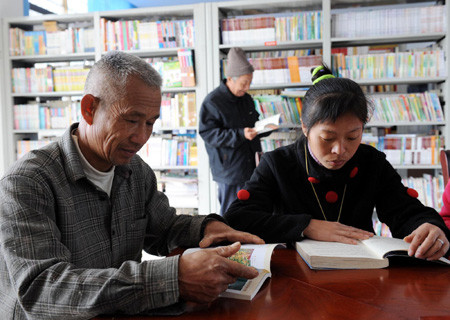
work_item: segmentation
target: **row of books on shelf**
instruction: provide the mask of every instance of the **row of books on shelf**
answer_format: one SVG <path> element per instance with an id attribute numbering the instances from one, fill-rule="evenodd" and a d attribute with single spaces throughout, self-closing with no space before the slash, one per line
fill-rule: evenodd
<path id="1" fill-rule="evenodd" d="M 398 44 L 381 44 L 383 45 L 360 46 L 335 47 L 330 50 L 332 54 L 355 55 L 362 55 L 382 53 L 400 52 L 400 48 Z"/>
<path id="2" fill-rule="evenodd" d="M 375 235 L 385 237 L 392 237 L 392 234 L 389 228 L 386 224 L 381 222 L 376 215 L 375 213 L 372 219 L 373 228 Z"/>
<path id="3" fill-rule="evenodd" d="M 198 178 L 196 170 L 154 170 L 157 180 L 157 186 L 159 191 L 164 192 L 169 199 L 171 206 L 177 208 L 177 214 L 179 208 L 191 209 L 190 210 L 179 212 L 182 214 L 197 214 L 194 209 L 198 208 Z"/>
<path id="4" fill-rule="evenodd" d="M 393 165 L 439 165 L 439 152 L 444 146 L 444 137 L 437 135 L 404 134 L 387 134 L 383 136 L 376 136 L 369 133 L 363 133 L 362 143 L 371 145 L 386 154 L 386 159 Z"/>
<path id="5" fill-rule="evenodd" d="M 192 49 L 177 49 L 177 57 L 161 57 L 143 59 L 159 72 L 163 80 L 163 87 L 169 88 L 180 87 L 193 87 L 196 85 L 194 65 L 193 54 Z"/>
<path id="6" fill-rule="evenodd" d="M 45 103 L 34 103 L 15 105 L 13 107 L 14 129 L 17 130 L 28 130 L 51 129 L 64 129 L 70 126 L 74 122 L 80 121 L 81 117 L 81 103 L 78 101 L 67 101 L 58 100 L 54 101 L 49 101 Z"/>
<path id="7" fill-rule="evenodd" d="M 12 86 L 13 93 L 55 92 L 82 91 L 88 74 L 90 70 L 90 62 L 72 62 L 67 65 L 60 65 L 68 63 L 36 63 L 35 67 L 27 68 L 11 68 Z M 179 49 L 177 57 L 151 58 L 144 59 L 149 63 L 158 71 L 163 79 L 163 87 L 169 88 L 180 87 L 194 87 L 196 84 L 192 49 Z"/>
<path id="8" fill-rule="evenodd" d="M 287 131 L 281 131 L 273 132 L 267 137 L 261 138 L 261 143 L 262 151 L 265 152 L 272 151 L 280 147 L 289 145 L 293 143 L 297 140 L 300 135 L 299 131 L 293 130 Z"/>
<path id="9" fill-rule="evenodd" d="M 442 198 L 445 189 L 444 180 L 442 175 L 433 176 L 429 174 L 423 174 L 422 177 L 415 178 L 411 177 L 402 179 L 403 184 L 408 187 L 415 189 L 418 193 L 418 198 L 424 205 L 435 208 L 439 212 L 443 205 Z"/>
<path id="10" fill-rule="evenodd" d="M 55 67 L 48 66 L 43 68 L 14 68 L 11 70 L 12 82 L 12 89 L 13 93 L 54 92 L 77 91 L 82 91 L 90 68 L 79 66 Z"/>
<path id="11" fill-rule="evenodd" d="M 355 55 L 333 54 L 331 67 L 334 74 L 340 77 L 349 78 L 355 80 L 401 78 L 422 77 L 443 77 L 447 76 L 446 67 L 445 51 L 437 49 L 435 50 L 424 50 L 414 50 L 405 52 L 359 55 Z"/>
<path id="12" fill-rule="evenodd" d="M 179 93 L 173 94 L 167 93 L 162 95 L 161 107 L 159 120 L 161 129 L 162 128 L 193 127 L 197 125 L 196 96 L 194 92 L 189 92 L 185 93 Z"/>
<path id="13" fill-rule="evenodd" d="M 371 95 L 370 98 L 374 104 L 374 112 L 370 121 L 377 122 L 387 123 L 394 122 L 423 122 L 427 121 L 440 122 L 444 122 L 444 115 L 438 95 L 434 92 L 424 92 L 426 93 L 405 94 Z"/>
<path id="14" fill-rule="evenodd" d="M 248 42 L 250 38 L 254 42 L 279 42 L 322 39 L 322 11 L 305 11 L 287 14 L 271 15 L 246 16 L 224 19 L 221 20 L 221 25 L 222 43 L 228 45 L 243 43 Z"/>
<path id="15" fill-rule="evenodd" d="M 423 174 L 422 177 L 412 177 L 402 178 L 402 182 L 407 188 L 412 188 L 418 192 L 418 200 L 422 202 L 426 206 L 433 208 L 439 212 L 443 205 L 442 197 L 445 189 L 444 180 L 442 175 L 433 176 L 429 174 Z M 388 237 L 392 237 L 391 231 L 388 226 L 380 221 L 375 213 L 373 217 L 373 228 L 376 235 L 381 236 Z"/>
<path id="16" fill-rule="evenodd" d="M 17 159 L 19 159 L 24 156 L 24 155 L 30 151 L 41 148 L 50 143 L 54 141 L 50 140 L 18 140 L 16 144 L 17 152 Z"/>
<path id="17" fill-rule="evenodd" d="M 168 20 L 156 21 L 134 20 L 125 20 L 113 21 L 102 18 L 100 20 L 102 47 L 103 51 L 120 50 L 148 50 L 164 48 L 171 48 L 180 47 L 185 48 L 194 47 L 194 22 L 192 19 L 188 20 Z"/>
<path id="18" fill-rule="evenodd" d="M 300 82 L 311 83 L 311 68 L 320 65 L 322 62 L 322 55 L 312 55 L 310 56 L 302 56 L 298 57 L 296 56 L 268 58 L 250 58 L 248 59 L 254 68 L 252 84 L 255 85 L 262 84 L 285 83 L 296 83 Z M 222 60 L 222 67 L 223 77 L 225 77 L 227 68 L 227 59 Z"/>
<path id="19" fill-rule="evenodd" d="M 253 98 L 255 105 L 255 107 L 260 116 L 259 118 L 262 119 L 278 114 L 280 114 L 280 125 L 300 125 L 301 121 L 302 102 L 300 97 L 294 98 L 289 98 L 277 95 L 254 95 Z"/>
<path id="20" fill-rule="evenodd" d="M 9 56 L 47 55 L 67 54 L 76 53 L 95 52 L 95 32 L 93 27 L 81 28 L 69 27 L 64 30 L 59 30 L 55 29 L 51 31 L 42 30 L 28 31 L 18 28 L 9 28 Z"/>
<path id="21" fill-rule="evenodd" d="M 247 59 L 262 58 L 285 58 L 293 56 L 297 57 L 301 57 L 319 55 L 323 55 L 323 48 L 318 48 L 314 49 L 296 49 L 284 50 L 262 51 L 246 52 Z"/>
<path id="22" fill-rule="evenodd" d="M 345 38 L 397 35 L 435 33 L 446 32 L 446 12 L 445 5 L 436 5 L 432 6 L 424 6 L 396 8 L 384 8 L 378 9 L 374 7 L 363 10 L 357 10 L 351 11 L 347 9 L 343 10 L 337 10 L 332 13 L 332 37 Z"/>
<path id="23" fill-rule="evenodd" d="M 440 103 L 438 95 L 434 92 L 426 92 L 424 93 L 371 95 L 370 98 L 373 102 L 374 110 L 371 121 L 377 123 L 390 123 L 392 124 L 404 122 L 445 122 L 442 107 Z M 257 110 L 261 119 L 277 114 L 281 114 L 280 123 L 287 125 L 300 125 L 301 121 L 302 107 L 302 97 L 307 90 L 284 90 L 281 95 L 274 94 L 258 95 L 252 96 Z"/>
<path id="24" fill-rule="evenodd" d="M 395 84 L 380 84 L 376 85 L 361 85 L 361 87 L 362 91 L 366 94 L 382 93 L 386 94 L 391 93 L 397 93 L 398 91 L 398 86 Z"/>
<path id="25" fill-rule="evenodd" d="M 172 138 L 172 139 L 160 136 L 152 136 L 148 141 L 141 149 L 138 153 L 144 161 L 146 161 L 151 167 L 172 166 L 198 166 L 198 156 L 197 145 L 195 139 L 190 139 L 185 137 L 177 138 Z"/>

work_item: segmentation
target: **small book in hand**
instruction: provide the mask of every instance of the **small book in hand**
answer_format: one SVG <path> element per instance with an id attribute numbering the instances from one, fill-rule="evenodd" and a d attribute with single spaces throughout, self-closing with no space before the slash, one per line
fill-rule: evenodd
<path id="1" fill-rule="evenodd" d="M 278 129 L 279 128 L 280 120 L 280 114 L 276 114 L 276 115 L 265 118 L 256 122 L 254 128 L 258 134 L 260 134 Z"/>
<path id="2" fill-rule="evenodd" d="M 285 246 L 282 244 L 273 244 L 255 245 L 245 244 L 247 245 L 242 245 L 238 252 L 233 255 L 229 259 L 248 266 L 251 266 L 258 270 L 258 276 L 253 279 L 238 278 L 236 282 L 229 285 L 227 290 L 219 295 L 223 297 L 245 300 L 252 300 L 261 287 L 265 280 L 271 276 L 270 266 L 271 258 L 274 249 L 278 246 Z M 182 254 L 189 254 L 202 249 L 200 248 L 194 248 L 188 249 Z"/>
<path id="3" fill-rule="evenodd" d="M 413 257 L 408 256 L 409 243 L 404 242 L 402 239 L 375 236 L 366 240 L 359 241 L 356 245 L 333 242 L 318 241 L 309 239 L 305 239 L 296 243 L 296 250 L 311 269 L 374 269 L 385 268 L 389 266 L 389 259 L 403 257 L 411 259 L 418 259 Z M 444 257 L 438 260 L 430 262 L 450 265 L 450 261 Z"/>

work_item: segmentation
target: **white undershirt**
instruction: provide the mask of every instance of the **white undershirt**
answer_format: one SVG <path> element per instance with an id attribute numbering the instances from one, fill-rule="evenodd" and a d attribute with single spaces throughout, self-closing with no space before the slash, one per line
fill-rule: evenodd
<path id="1" fill-rule="evenodd" d="M 89 180 L 104 191 L 110 196 L 114 175 L 114 171 L 115 167 L 114 166 L 107 172 L 102 172 L 94 168 L 86 159 L 79 148 L 78 137 L 72 133 L 72 137 L 74 141 L 81 161 L 81 165 L 88 179 Z"/>

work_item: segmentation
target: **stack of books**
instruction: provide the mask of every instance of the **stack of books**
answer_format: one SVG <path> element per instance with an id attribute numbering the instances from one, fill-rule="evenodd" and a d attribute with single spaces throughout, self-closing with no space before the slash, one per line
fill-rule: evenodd
<path id="1" fill-rule="evenodd" d="M 383 136 L 375 136 L 368 133 L 363 134 L 362 142 L 373 146 L 386 154 L 386 158 L 392 165 L 439 165 L 439 151 L 444 145 L 444 136 L 434 135 L 408 134 L 387 134 Z"/>

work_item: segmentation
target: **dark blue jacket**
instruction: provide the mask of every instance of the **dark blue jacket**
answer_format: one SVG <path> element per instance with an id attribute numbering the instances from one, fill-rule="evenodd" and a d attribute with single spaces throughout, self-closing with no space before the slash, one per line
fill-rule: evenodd
<path id="1" fill-rule="evenodd" d="M 246 94 L 240 98 L 231 93 L 226 85 L 226 80 L 224 80 L 219 87 L 212 91 L 203 101 L 200 113 L 199 132 L 205 143 L 208 154 L 211 169 L 214 180 L 220 183 L 231 184 L 242 184 L 250 178 L 255 168 L 255 152 L 261 151 L 261 145 L 259 136 L 255 137 L 252 141 L 246 139 L 244 135 L 244 127 L 254 127 L 255 123 L 258 119 L 259 115 L 255 108 L 254 102 L 250 95 Z"/>

